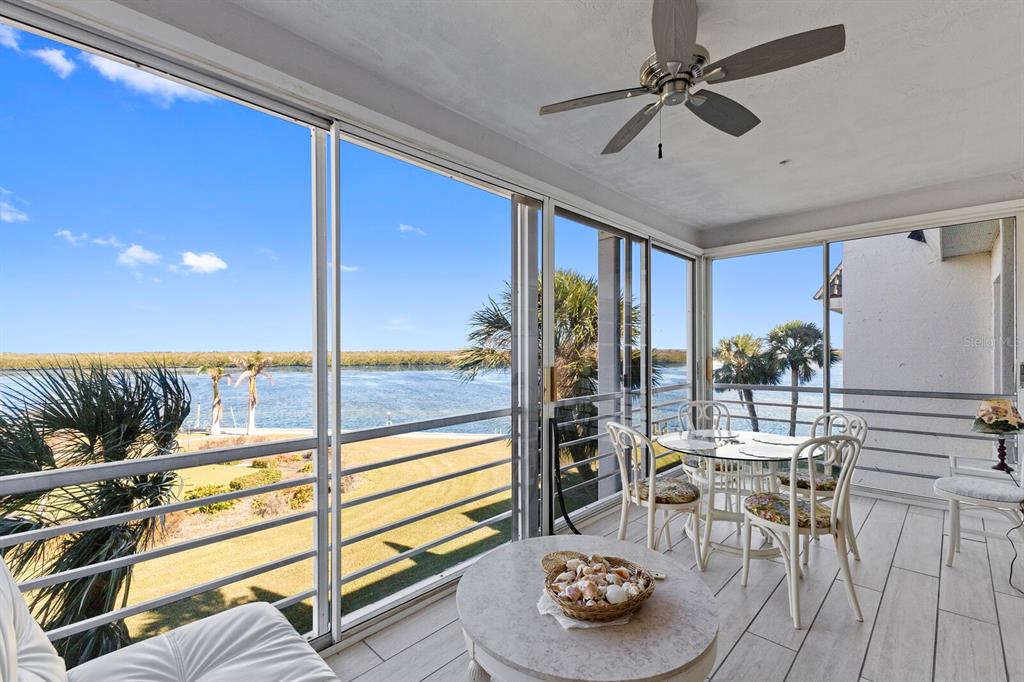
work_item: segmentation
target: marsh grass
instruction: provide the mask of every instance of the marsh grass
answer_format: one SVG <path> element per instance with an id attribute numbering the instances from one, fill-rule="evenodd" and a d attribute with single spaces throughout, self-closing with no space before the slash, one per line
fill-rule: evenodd
<path id="1" fill-rule="evenodd" d="M 245 355 L 248 351 L 209 352 L 100 353 L 66 353 L 56 354 L 0 353 L 0 370 L 27 370 L 50 367 L 71 367 L 78 363 L 88 365 L 96 360 L 108 367 L 142 367 L 154 364 L 180 368 L 191 368 L 232 365 L 231 358 L 240 355 Z M 342 353 L 342 366 L 391 367 L 395 366 L 418 367 L 449 366 L 457 351 L 397 351 L 350 351 Z M 271 367 L 310 367 L 312 363 L 312 352 L 296 351 L 266 352 L 271 358 Z M 655 364 L 681 364 L 686 362 L 686 351 L 678 349 L 654 349 L 653 353 Z"/>

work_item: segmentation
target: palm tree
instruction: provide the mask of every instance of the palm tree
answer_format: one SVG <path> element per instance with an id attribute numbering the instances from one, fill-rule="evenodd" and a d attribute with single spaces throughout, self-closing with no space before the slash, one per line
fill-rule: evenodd
<path id="1" fill-rule="evenodd" d="M 596 394 L 598 386 L 598 285 L 596 279 L 568 269 L 556 270 L 554 279 L 555 319 L 554 339 L 555 351 L 554 377 L 556 394 L 559 399 Z M 480 370 L 509 368 L 511 363 L 513 304 L 511 286 L 507 283 L 499 301 L 489 296 L 483 308 L 471 315 L 469 339 L 471 346 L 457 352 L 450 363 L 451 368 L 465 380 L 472 380 Z M 556 416 L 561 423 L 597 416 L 597 406 L 591 402 L 556 409 Z M 564 448 L 572 461 L 577 462 L 594 457 L 597 452 L 597 439 Z M 566 439 L 576 440 L 597 434 L 597 419 L 564 426 L 569 433 Z M 633 383 L 632 390 L 640 388 L 640 350 L 634 350 L 631 358 Z M 639 340 L 639 306 L 631 306 L 634 348 Z M 589 480 L 597 477 L 597 471 L 590 466 L 576 468 L 583 479 Z"/>
<path id="2" fill-rule="evenodd" d="M 191 399 L 186 383 L 171 369 L 155 365 L 142 368 L 108 369 L 100 364 L 62 369 L 41 369 L 12 377 L 0 398 L 0 476 L 139 459 L 164 455 L 176 451 L 178 431 L 189 414 Z M 0 497 L 1 534 L 96 519 L 172 503 L 180 479 L 174 472 L 160 472 L 68 486 L 51 490 Z M 4 559 L 20 581 L 81 568 L 137 554 L 151 546 L 161 524 L 159 515 L 15 545 L 6 550 Z M 105 614 L 128 604 L 133 569 L 131 565 L 59 583 L 29 593 L 28 599 L 34 615 L 46 631 Z M 131 643 L 127 627 L 120 619 L 56 641 L 57 648 L 70 667 Z"/>
<path id="3" fill-rule="evenodd" d="M 234 385 L 239 386 L 243 381 L 248 381 L 248 404 L 246 434 L 251 435 L 255 429 L 255 412 L 258 402 L 257 377 L 262 376 L 273 382 L 272 376 L 265 370 L 272 364 L 272 357 L 263 355 L 258 349 L 255 353 L 244 356 L 235 356 L 230 359 L 241 371 Z"/>
<path id="4" fill-rule="evenodd" d="M 714 371 L 714 383 L 737 384 L 758 384 L 775 385 L 779 383 L 783 367 L 774 355 L 764 348 L 762 340 L 750 334 L 741 334 L 720 339 L 714 351 L 714 358 L 723 364 Z M 760 430 L 752 389 L 737 389 L 745 405 L 754 431 Z"/>
<path id="5" fill-rule="evenodd" d="M 825 352 L 823 333 L 819 327 L 812 323 L 795 320 L 774 327 L 767 335 L 767 341 L 773 354 L 790 370 L 791 385 L 794 389 L 791 394 L 791 401 L 789 435 L 795 435 L 799 395 L 796 389 L 799 384 L 805 383 L 813 378 L 816 368 L 823 368 Z M 828 361 L 830 365 L 838 361 L 838 354 L 830 348 Z"/>
<path id="6" fill-rule="evenodd" d="M 210 430 L 210 435 L 219 435 L 221 431 L 221 421 L 223 413 L 223 406 L 220 394 L 219 384 L 222 379 L 226 379 L 230 385 L 231 376 L 223 364 L 215 364 L 202 366 L 197 369 L 197 374 L 206 374 L 210 377 L 212 385 L 212 404 Z"/>

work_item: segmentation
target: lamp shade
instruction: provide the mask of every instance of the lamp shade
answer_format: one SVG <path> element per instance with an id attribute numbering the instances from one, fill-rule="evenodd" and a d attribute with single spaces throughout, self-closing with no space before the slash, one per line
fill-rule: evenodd
<path id="1" fill-rule="evenodd" d="M 1022 427 L 1022 420 L 1020 414 L 1010 399 L 991 399 L 981 401 L 972 429 L 976 432 L 992 434 L 1006 434 L 1019 432 Z"/>

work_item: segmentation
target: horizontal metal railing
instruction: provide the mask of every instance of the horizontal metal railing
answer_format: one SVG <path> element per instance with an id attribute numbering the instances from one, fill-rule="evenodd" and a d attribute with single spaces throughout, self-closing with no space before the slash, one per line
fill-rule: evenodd
<path id="1" fill-rule="evenodd" d="M 963 431 L 929 430 L 880 426 L 871 424 L 868 433 L 869 442 L 864 445 L 863 451 L 914 457 L 947 460 L 949 455 L 903 448 L 886 447 L 873 442 L 881 434 L 886 434 L 956 439 L 961 441 L 992 442 L 997 437 Z M 1014 398 L 1013 394 L 934 391 L 879 389 L 833 388 L 829 393 L 836 395 L 924 400 L 963 401 L 974 402 L 995 397 Z M 970 421 L 976 417 L 973 413 L 932 412 L 920 409 L 889 409 L 858 406 L 852 410 L 861 413 L 891 416 Z M 715 391 L 732 390 L 770 391 L 784 393 L 822 393 L 822 387 L 757 385 L 747 384 L 714 384 Z M 937 475 L 909 470 L 870 466 L 858 466 L 872 472 L 928 479 L 936 479 Z M 716 398 L 722 402 L 746 406 L 751 404 L 757 407 L 792 408 L 792 403 L 761 400 L 748 401 Z M 790 423 L 790 420 L 758 415 L 758 422 Z M 795 407 L 800 410 L 822 411 L 821 405 L 799 404 Z M 745 413 L 733 414 L 733 420 L 750 419 Z M 809 426 L 812 422 L 798 419 L 795 424 Z"/>
<path id="2" fill-rule="evenodd" d="M 0 479 L 0 496 L 27 494 L 121 478 L 273 456 L 317 448 L 315 436 L 80 467 L 70 467 L 8 476 Z M 315 518 L 317 513 L 315 508 L 147 550 L 127 556 L 27 580 L 19 584 L 21 591 L 32 591 L 114 570 Z M 314 484 L 318 478 L 311 474 L 255 487 L 106 516 L 0 536 L 0 548 L 37 541 L 192 509 L 211 504 Z M 268 562 L 178 591 L 52 630 L 46 635 L 54 641 L 183 600 L 317 556 L 317 547 Z M 349 431 L 339 434 L 338 441 L 343 445 L 511 416 L 513 410 L 505 408 L 395 425 Z M 512 485 L 503 485 L 415 513 L 391 523 L 341 539 L 344 547 L 510 490 Z M 338 473 L 345 476 L 399 465 L 509 439 L 507 435 L 495 435 L 343 469 Z M 507 457 L 342 502 L 342 510 L 511 463 L 511 457 Z M 508 511 L 343 576 L 342 585 L 511 516 Z M 280 610 L 316 596 L 315 588 L 276 600 L 275 604 Z"/>

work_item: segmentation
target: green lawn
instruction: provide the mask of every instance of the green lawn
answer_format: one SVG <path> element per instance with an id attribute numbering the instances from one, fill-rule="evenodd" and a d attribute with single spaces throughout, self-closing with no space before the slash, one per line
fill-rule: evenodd
<path id="1" fill-rule="evenodd" d="M 129 594 L 129 603 L 138 603 L 312 548 L 314 527 L 311 519 L 138 564 Z M 128 619 L 134 637 L 147 637 L 234 605 L 256 600 L 272 601 L 307 590 L 312 586 L 313 560 L 307 560 Z M 345 611 L 353 611 L 508 539 L 508 521 L 479 529 L 460 538 L 345 585 L 343 590 Z M 342 511 L 342 531 L 346 537 L 510 483 L 510 466 L 503 465 Z M 509 508 L 510 496 L 506 491 L 342 548 L 342 566 L 347 574 L 500 513 Z M 353 490 L 342 495 L 345 501 L 510 456 L 507 442 L 496 442 L 361 474 Z M 343 454 L 346 467 L 465 442 L 464 437 L 391 437 L 345 447 Z M 243 499 L 238 509 L 214 515 L 189 515 L 190 535 L 202 535 L 263 520 L 244 514 L 249 502 Z M 184 491 L 199 485 L 224 484 L 238 476 L 254 470 L 245 466 L 218 465 L 183 471 Z M 285 613 L 301 632 L 311 628 L 311 606 L 309 602 L 292 607 Z M 221 528 L 227 514 L 234 514 L 235 523 Z M 169 542 L 179 542 L 186 538 L 171 536 Z"/>

